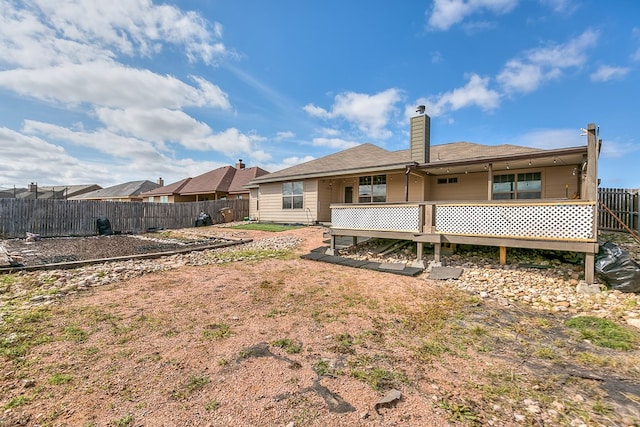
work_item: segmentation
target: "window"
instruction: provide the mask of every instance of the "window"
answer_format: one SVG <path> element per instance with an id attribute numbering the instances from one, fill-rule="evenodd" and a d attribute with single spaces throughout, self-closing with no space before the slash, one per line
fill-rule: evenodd
<path id="1" fill-rule="evenodd" d="M 499 175 L 494 176 L 493 191 L 493 198 L 497 200 L 510 199 L 537 199 L 541 198 L 541 172 L 526 173 Z"/>
<path id="2" fill-rule="evenodd" d="M 153 203 L 154 201 L 154 196 L 149 196 L 148 198 L 148 202 Z"/>
<path id="3" fill-rule="evenodd" d="M 282 202 L 282 209 L 303 209 L 303 181 L 296 181 L 294 182 L 286 182 L 282 184 L 282 193 L 283 197 Z"/>
<path id="4" fill-rule="evenodd" d="M 439 184 L 456 183 L 458 182 L 458 178 L 456 177 L 452 177 L 448 178 L 438 178 L 437 183 Z"/>
<path id="5" fill-rule="evenodd" d="M 162 195 L 164 196 L 160 196 L 160 203 L 169 203 L 169 196 L 167 195 Z"/>
<path id="6" fill-rule="evenodd" d="M 519 173 L 517 176 L 517 199 L 541 199 L 541 187 L 542 189 L 541 180 L 541 172 L 536 172 L 532 173 Z"/>
<path id="7" fill-rule="evenodd" d="M 376 175 L 374 176 L 364 176 L 359 178 L 358 197 L 358 202 L 361 203 L 382 202 L 386 202 L 386 175 Z"/>

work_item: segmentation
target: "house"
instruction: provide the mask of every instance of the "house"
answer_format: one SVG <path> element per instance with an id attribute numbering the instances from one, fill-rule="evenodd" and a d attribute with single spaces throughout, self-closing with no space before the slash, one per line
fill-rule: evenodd
<path id="1" fill-rule="evenodd" d="M 512 145 L 489 146 L 467 142 L 457 142 L 439 145 L 430 145 L 430 118 L 419 107 L 418 114 L 410 119 L 409 149 L 390 151 L 371 144 L 365 144 L 253 179 L 247 186 L 251 191 L 250 216 L 263 222 L 306 223 L 327 223 L 331 225 L 332 244 L 331 251 L 335 248 L 335 236 L 382 237 L 412 240 L 418 243 L 418 260 L 422 259 L 422 244 L 434 244 L 437 262 L 441 244 L 455 243 L 500 246 L 501 260 L 506 262 L 506 247 L 520 247 L 576 251 L 586 253 L 586 281 L 593 281 L 593 256 L 597 251 L 597 160 L 600 143 L 596 141 L 595 125 L 589 125 L 587 145 L 548 150 Z"/>
<path id="2" fill-rule="evenodd" d="M 44 186 L 40 186 L 36 183 L 31 182 L 27 188 L 17 188 L 1 190 L 0 193 L 0 198 L 12 198 L 29 200 L 38 199 L 69 199 L 74 196 L 93 191 L 101 188 L 98 184 L 76 185 Z"/>
<path id="3" fill-rule="evenodd" d="M 142 193 L 143 201 L 166 203 L 187 202 L 228 199 L 240 199 L 249 197 L 249 190 L 243 187 L 253 179 L 269 173 L 260 167 L 246 168 L 243 162 L 239 160 L 235 167 L 231 166 L 222 167 L 192 178 L 188 178 Z"/>
<path id="4" fill-rule="evenodd" d="M 160 184 L 147 180 L 142 180 L 140 181 L 133 181 L 109 187 L 96 190 L 71 197 L 68 198 L 71 200 L 90 200 L 113 201 L 121 201 L 125 202 L 138 201 L 144 201 L 140 194 L 160 187 Z"/>
<path id="5" fill-rule="evenodd" d="M 582 165 L 587 152 L 586 146 L 551 150 L 538 149 L 513 145 L 488 146 L 469 142 L 457 142 L 431 146 L 429 142 L 429 119 L 427 115 L 412 118 L 412 140 L 410 149 L 391 151 L 368 143 L 256 178 L 249 183 L 252 194 L 250 216 L 262 221 L 275 222 L 306 223 L 331 222 L 331 204 L 340 203 L 404 202 L 461 200 L 534 199 L 576 198 L 580 195 Z"/>

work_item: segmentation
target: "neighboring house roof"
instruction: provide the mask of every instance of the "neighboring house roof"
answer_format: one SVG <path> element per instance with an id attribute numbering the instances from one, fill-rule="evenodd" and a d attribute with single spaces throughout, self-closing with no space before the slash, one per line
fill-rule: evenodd
<path id="1" fill-rule="evenodd" d="M 264 175 L 269 174 L 269 172 L 261 168 L 257 167 L 252 167 L 238 170 L 237 169 L 228 191 L 231 194 L 247 193 L 247 189 L 245 187 L 251 180 Z"/>
<path id="2" fill-rule="evenodd" d="M 29 190 L 25 188 L 13 188 L 9 189 L 4 189 L 0 190 L 0 198 L 18 198 L 19 193 L 20 194 L 25 193 Z"/>
<path id="3" fill-rule="evenodd" d="M 68 199 L 74 196 L 103 188 L 96 184 L 76 185 L 41 186 L 33 183 L 26 189 L 16 189 L 15 194 L 15 198 L 28 200 L 35 199 Z M 13 197 L 13 190 L 10 190 L 10 197 Z"/>
<path id="4" fill-rule="evenodd" d="M 250 186 L 255 186 L 263 183 L 305 178 L 309 178 L 390 170 L 402 168 L 408 165 L 417 164 L 411 158 L 411 153 L 409 149 L 390 151 L 372 144 L 366 143 L 339 152 L 256 178 L 250 182 Z M 468 142 L 455 142 L 439 145 L 431 145 L 429 153 L 430 159 L 429 163 L 420 164 L 421 167 L 429 167 L 447 163 L 481 161 L 488 161 L 492 159 L 502 159 L 514 156 L 537 156 L 570 150 L 586 150 L 586 147 L 578 147 L 571 149 L 546 150 L 507 144 L 491 146 Z"/>
<path id="5" fill-rule="evenodd" d="M 141 181 L 134 181 L 96 190 L 91 192 L 72 197 L 69 199 L 80 200 L 84 200 L 91 199 L 93 200 L 102 199 L 129 198 L 137 196 L 144 192 L 152 190 L 160 186 L 158 184 L 148 180 L 143 180 Z"/>
<path id="6" fill-rule="evenodd" d="M 236 168 L 232 166 L 225 166 L 213 170 L 192 178 L 187 178 L 141 194 L 142 197 L 172 195 L 190 195 L 220 193 L 229 193 L 233 194 L 244 193 L 248 193 L 248 191 L 244 186 L 253 178 L 268 174 L 268 171 L 257 167 L 245 168 Z"/>
<path id="7" fill-rule="evenodd" d="M 64 195 L 68 198 L 89 192 L 97 190 L 103 188 L 99 185 L 95 184 L 84 184 L 82 185 L 71 185 L 49 186 L 38 186 L 38 192 L 58 192 L 62 190 L 64 191 Z"/>
<path id="8" fill-rule="evenodd" d="M 228 192 L 228 189 L 233 179 L 235 168 L 231 166 L 226 166 L 208 172 L 193 178 L 181 189 L 180 194 L 183 195 L 189 195 L 204 194 L 218 192 Z"/>
<path id="9" fill-rule="evenodd" d="M 180 190 L 193 178 L 186 178 L 179 181 L 169 184 L 165 186 L 159 187 L 153 190 L 139 194 L 144 197 L 180 194 Z"/>

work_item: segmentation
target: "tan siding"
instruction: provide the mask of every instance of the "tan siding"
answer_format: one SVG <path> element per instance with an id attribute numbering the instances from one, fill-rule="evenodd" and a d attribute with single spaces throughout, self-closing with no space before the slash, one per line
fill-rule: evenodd
<path id="1" fill-rule="evenodd" d="M 259 205 L 258 193 L 258 189 L 251 189 L 250 191 L 249 212 L 249 216 L 251 219 L 255 219 L 259 218 L 259 213 L 258 209 Z"/>
<path id="2" fill-rule="evenodd" d="M 259 220 L 265 222 L 296 223 L 308 223 L 317 220 L 318 213 L 317 208 L 318 203 L 317 196 L 317 180 L 304 180 L 303 209 L 282 209 L 282 183 L 273 183 L 260 185 L 260 201 Z"/>
<path id="3" fill-rule="evenodd" d="M 486 200 L 488 190 L 486 173 L 471 173 L 466 174 L 439 176 L 430 176 L 428 180 L 430 187 L 430 200 Z M 573 176 L 573 169 L 578 166 L 570 165 L 563 165 L 554 167 L 525 169 L 506 171 L 496 171 L 493 175 L 502 175 L 508 173 L 518 174 L 518 173 L 541 172 L 542 180 L 542 198 L 561 198 L 572 197 L 578 190 L 578 174 Z M 438 178 L 449 178 L 452 177 L 457 177 L 458 183 L 437 184 Z"/>
<path id="4" fill-rule="evenodd" d="M 405 195 L 405 177 L 403 173 L 397 173 L 393 174 L 386 174 L 387 190 L 387 202 L 399 202 L 404 201 Z"/>
<path id="5" fill-rule="evenodd" d="M 406 181 L 404 173 L 397 173 L 393 174 L 387 174 L 387 202 L 405 202 L 405 187 Z M 423 201 L 424 197 L 423 178 L 420 177 L 414 174 L 410 174 L 408 182 L 409 188 L 408 201 Z"/>
<path id="6" fill-rule="evenodd" d="M 578 184 L 579 180 L 579 165 L 563 165 L 563 166 L 544 168 L 542 172 L 543 190 L 543 198 L 572 198 L 574 194 L 579 193 L 579 188 Z M 573 175 L 574 168 L 577 168 L 576 175 Z"/>
<path id="7" fill-rule="evenodd" d="M 324 180 L 316 181 L 318 190 L 317 203 L 317 216 L 316 220 L 322 222 L 329 222 L 331 218 L 330 204 L 335 200 L 336 202 L 339 198 L 340 190 L 335 180 L 328 179 Z"/>
<path id="8" fill-rule="evenodd" d="M 430 176 L 429 181 L 431 189 L 431 200 L 487 200 L 487 173 L 471 173 L 466 174 L 439 176 Z M 459 181 L 456 183 L 438 184 L 438 178 L 448 179 L 446 178 L 456 177 Z"/>

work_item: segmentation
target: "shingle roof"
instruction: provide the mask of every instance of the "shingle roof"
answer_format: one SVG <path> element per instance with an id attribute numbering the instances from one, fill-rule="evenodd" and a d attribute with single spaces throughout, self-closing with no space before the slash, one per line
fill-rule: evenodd
<path id="1" fill-rule="evenodd" d="M 230 194 L 244 193 L 248 191 L 244 186 L 249 183 L 252 179 L 268 174 L 269 172 L 261 168 L 257 167 L 250 167 L 252 168 L 237 169 L 228 190 Z"/>
<path id="2" fill-rule="evenodd" d="M 519 146 L 508 144 L 497 145 L 491 146 L 468 142 L 455 142 L 439 145 L 430 146 L 430 163 L 441 161 L 447 161 L 466 160 L 481 159 L 544 151 L 544 150 L 528 147 Z"/>
<path id="3" fill-rule="evenodd" d="M 165 186 L 159 187 L 153 190 L 139 194 L 144 197 L 151 196 L 171 195 L 180 193 L 180 190 L 193 178 L 186 178 L 179 181 L 169 184 Z"/>
<path id="4" fill-rule="evenodd" d="M 244 186 L 253 178 L 268 174 L 268 171 L 257 167 L 236 169 L 234 166 L 225 166 L 213 170 L 192 178 L 186 178 L 177 182 L 143 193 L 142 197 L 166 195 L 189 195 L 217 193 L 230 193 L 234 194 L 247 192 Z"/>
<path id="5" fill-rule="evenodd" d="M 73 199 L 98 199 L 119 198 L 123 198 L 140 195 L 141 193 L 149 191 L 159 187 L 160 185 L 148 180 L 144 180 L 140 181 L 133 181 L 97 190 L 70 198 Z"/>
<path id="6" fill-rule="evenodd" d="M 385 149 L 369 143 L 365 143 L 327 156 L 316 159 L 269 174 L 253 180 L 252 183 L 267 182 L 280 178 L 296 176 L 323 174 L 329 174 L 371 167 L 396 166 L 400 167 L 405 163 L 410 162 L 409 155 L 409 150 L 404 150 L 392 152 Z"/>
<path id="7" fill-rule="evenodd" d="M 409 149 L 394 151 L 393 152 L 369 143 L 365 143 L 327 156 L 316 159 L 266 175 L 251 181 L 251 184 L 257 184 L 301 177 L 326 176 L 352 173 L 368 169 L 387 170 L 394 168 L 399 169 L 412 162 Z M 430 146 L 430 162 L 480 159 L 545 151 L 538 149 L 507 144 L 490 146 L 467 142 L 455 142 L 439 145 Z"/>
<path id="8" fill-rule="evenodd" d="M 185 184 L 179 192 L 182 195 L 189 195 L 210 193 L 217 192 L 226 192 L 231 182 L 235 168 L 228 166 L 216 169 L 195 177 Z"/>

